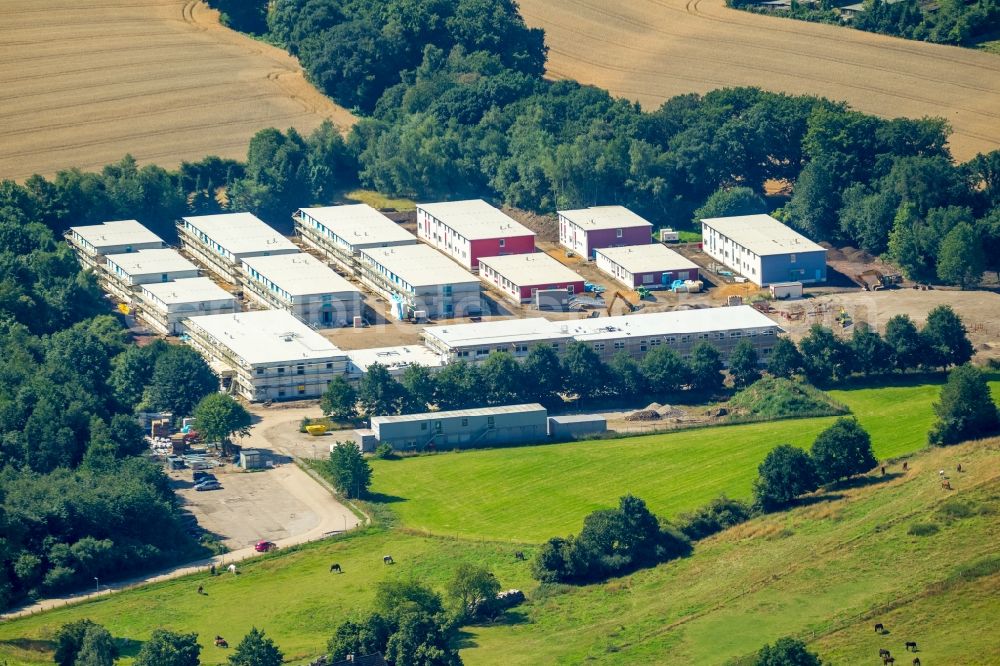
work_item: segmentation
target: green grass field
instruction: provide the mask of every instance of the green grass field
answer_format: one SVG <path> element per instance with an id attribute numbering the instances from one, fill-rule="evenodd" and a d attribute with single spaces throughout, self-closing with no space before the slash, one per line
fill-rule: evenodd
<path id="1" fill-rule="evenodd" d="M 621 439 L 455 453 L 374 462 L 374 491 L 385 496 L 405 526 L 430 533 L 466 537 L 535 542 L 577 531 L 586 513 L 612 505 L 627 491 L 643 498 L 656 513 L 669 516 L 698 507 L 722 493 L 738 498 L 749 498 L 757 466 L 771 448 L 784 442 L 808 448 L 816 435 L 835 420 L 826 417 L 700 429 Z M 848 406 L 871 435 L 876 455 L 883 460 L 923 449 L 933 418 L 932 405 L 940 389 L 936 384 L 831 391 L 832 398 Z M 992 383 L 995 396 L 1000 397 L 1000 383 Z"/>
<path id="2" fill-rule="evenodd" d="M 912 458 L 909 474 L 843 491 L 842 497 L 754 520 L 698 544 L 692 557 L 598 585 L 540 590 L 530 576 L 530 564 L 514 561 L 510 539 L 538 542 L 549 536 L 577 531 L 584 514 L 629 490 L 648 500 L 654 511 L 671 515 L 725 492 L 745 496 L 757 462 L 771 446 L 784 441 L 805 445 L 833 419 L 823 418 L 694 430 L 640 438 L 440 455 L 376 463 L 377 491 L 402 498 L 384 506 L 398 515 L 400 528 L 377 527 L 245 563 L 240 577 L 201 575 L 160 583 L 0 625 L 0 664 L 34 666 L 51 663 L 50 639 L 60 624 L 86 616 L 107 626 L 123 643 L 127 659 L 156 626 L 199 633 L 204 645 L 217 633 L 235 642 L 253 625 L 263 628 L 285 652 L 288 663 L 304 663 L 319 654 L 338 622 L 368 605 L 378 580 L 413 577 L 442 591 L 458 562 L 482 562 L 497 574 L 503 586 L 525 589 L 530 601 L 495 626 L 466 628 L 460 643 L 467 664 L 609 663 L 719 664 L 751 654 L 765 642 L 790 633 L 807 639 L 834 664 L 862 664 L 878 652 L 867 611 L 882 604 L 898 652 L 904 640 L 918 640 L 924 664 L 988 663 L 993 618 L 1000 612 L 1000 573 L 943 587 L 959 567 L 995 553 L 1000 537 L 1000 441 L 922 451 Z M 923 448 L 937 385 L 832 391 L 833 398 L 848 405 L 872 434 L 879 457 L 894 457 Z M 967 472 L 954 476 L 955 493 L 946 496 L 937 483 L 937 469 L 953 469 L 960 460 Z M 969 516 L 952 520 L 941 512 L 943 502 L 954 497 L 967 504 Z M 913 522 L 938 522 L 941 531 L 926 538 L 906 533 Z M 227 653 L 206 644 L 203 664 L 223 664 Z M 333 561 L 345 567 L 343 576 L 327 572 Z M 382 554 L 392 554 L 397 565 L 383 566 Z M 411 527 L 440 531 L 440 536 L 423 535 Z M 442 487 L 462 495 L 451 501 Z M 535 546 L 517 545 L 531 557 Z M 195 592 L 204 583 L 207 597 Z"/>

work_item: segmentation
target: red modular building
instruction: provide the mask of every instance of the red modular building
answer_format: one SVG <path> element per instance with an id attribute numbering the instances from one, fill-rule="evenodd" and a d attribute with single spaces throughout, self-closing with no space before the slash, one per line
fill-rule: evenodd
<path id="1" fill-rule="evenodd" d="M 538 291 L 553 290 L 564 290 L 571 294 L 581 294 L 584 290 L 584 279 L 573 271 L 545 253 L 538 253 L 492 257 L 483 257 L 479 259 L 481 280 L 500 289 L 506 297 L 517 303 L 532 301 Z"/>
<path id="2" fill-rule="evenodd" d="M 558 211 L 561 245 L 587 259 L 593 259 L 595 250 L 599 248 L 630 246 L 652 243 L 652 224 L 623 206 L 597 206 L 584 209 Z"/>
<path id="3" fill-rule="evenodd" d="M 422 204 L 417 204 L 417 225 L 418 237 L 446 254 L 469 270 L 478 270 L 479 258 L 531 253 L 535 251 L 535 233 L 484 201 L 476 200 Z"/>

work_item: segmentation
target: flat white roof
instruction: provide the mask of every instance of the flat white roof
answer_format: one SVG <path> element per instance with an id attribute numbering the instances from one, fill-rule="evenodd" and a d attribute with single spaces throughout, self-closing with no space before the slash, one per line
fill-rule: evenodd
<path id="1" fill-rule="evenodd" d="M 113 263 L 122 269 L 126 274 L 133 276 L 159 274 L 184 271 L 197 271 L 198 267 L 175 250 L 171 249 L 145 249 L 127 253 L 105 255 L 106 262 Z"/>
<path id="2" fill-rule="evenodd" d="M 235 296 L 220 287 L 208 277 L 198 277 L 196 278 L 186 278 L 164 283 L 153 283 L 141 285 L 141 290 L 155 297 L 160 301 L 169 305 L 174 304 L 213 301 L 235 300 Z"/>
<path id="3" fill-rule="evenodd" d="M 521 319 L 517 319 L 426 327 L 423 332 L 425 336 L 433 337 L 450 347 L 460 347 L 473 345 L 486 346 L 511 343 L 568 339 L 572 336 L 564 327 L 540 316 Z"/>
<path id="4" fill-rule="evenodd" d="M 298 251 L 298 247 L 277 231 L 250 212 L 185 217 L 182 219 L 202 232 L 234 256 L 265 251 L 280 252 Z"/>
<path id="5" fill-rule="evenodd" d="M 307 253 L 294 253 L 288 254 L 242 258 L 243 265 L 253 269 L 282 289 L 293 296 L 349 292 L 360 292 L 357 288 L 322 261 Z"/>
<path id="6" fill-rule="evenodd" d="M 403 345 L 399 346 L 352 350 L 346 351 L 350 364 L 350 373 L 357 374 L 365 372 L 375 362 L 392 369 L 404 368 L 411 365 L 420 365 L 430 368 L 437 368 L 443 366 L 445 361 L 441 355 L 422 345 Z"/>
<path id="7" fill-rule="evenodd" d="M 529 254 L 508 255 L 493 257 L 479 258 L 481 276 L 483 265 L 487 266 L 517 285 L 521 286 L 564 283 L 569 282 L 584 282 L 583 278 L 557 260 L 542 251 Z"/>
<path id="8" fill-rule="evenodd" d="M 478 278 L 438 251 L 425 244 L 417 244 L 384 248 L 370 248 L 361 250 L 361 254 L 367 256 L 386 269 L 414 287 L 479 282 Z"/>
<path id="9" fill-rule="evenodd" d="M 71 230 L 97 249 L 104 247 L 135 244 L 163 243 L 162 239 L 136 220 L 131 220 L 110 221 L 95 225 L 71 227 Z"/>
<path id="10" fill-rule="evenodd" d="M 739 330 L 778 327 L 777 323 L 749 305 L 720 307 L 653 313 L 644 313 L 611 317 L 590 318 L 568 321 L 570 335 L 581 341 L 595 341 L 605 339 L 617 339 L 627 336 L 645 337 L 657 335 L 680 335 L 716 331 Z"/>
<path id="11" fill-rule="evenodd" d="M 199 328 L 213 338 L 216 344 L 224 345 L 249 365 L 256 365 L 310 361 L 322 361 L 326 359 L 343 359 L 345 354 L 321 335 L 284 310 L 261 310 L 229 314 L 210 315 L 189 318 L 190 325 Z"/>
<path id="12" fill-rule="evenodd" d="M 468 240 L 475 240 L 504 237 L 536 235 L 531 230 L 481 199 L 459 201 L 419 204 L 417 208 L 424 211 L 443 223 Z"/>
<path id="13" fill-rule="evenodd" d="M 299 212 L 320 223 L 343 240 L 351 244 L 381 243 L 390 242 L 396 243 L 410 241 L 414 243 L 418 242 L 416 237 L 401 226 L 367 204 L 348 205 L 308 208 L 300 208 Z"/>
<path id="14" fill-rule="evenodd" d="M 619 247 L 599 248 L 594 251 L 604 256 L 630 273 L 642 273 L 694 269 L 699 268 L 696 264 L 677 252 L 659 243 L 652 243 L 640 245 Z"/>
<path id="15" fill-rule="evenodd" d="M 376 424 L 380 425 L 390 423 L 421 421 L 429 419 L 440 419 L 473 416 L 487 416 L 505 414 L 527 413 L 540 411 L 548 412 L 540 403 L 527 403 L 529 404 L 512 405 L 445 411 L 400 415 L 378 416 L 369 419 L 373 429 Z"/>
<path id="16" fill-rule="evenodd" d="M 609 206 L 595 206 L 582 209 L 561 210 L 557 213 L 587 231 L 647 226 L 652 228 L 652 224 L 637 214 L 622 206 L 616 205 Z"/>
<path id="17" fill-rule="evenodd" d="M 769 215 L 763 214 L 701 219 L 702 223 L 714 229 L 759 256 L 764 256 L 800 252 L 826 251 L 827 250 Z"/>

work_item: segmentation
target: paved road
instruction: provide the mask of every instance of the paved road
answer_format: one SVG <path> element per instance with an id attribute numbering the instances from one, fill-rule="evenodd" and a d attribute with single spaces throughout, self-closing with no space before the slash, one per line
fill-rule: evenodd
<path id="1" fill-rule="evenodd" d="M 292 517 L 282 524 L 265 525 L 266 529 L 284 531 L 288 536 L 270 539 L 281 548 L 318 540 L 357 526 L 361 522 L 350 510 L 334 498 L 329 488 L 293 463 L 288 463 L 262 473 L 226 475 L 225 482 L 238 486 L 244 510 L 248 504 L 246 496 L 256 488 L 275 489 L 288 495 L 281 501 L 286 510 L 290 507 L 301 507 L 310 515 Z M 40 612 L 83 600 L 111 594 L 124 589 L 179 577 L 206 570 L 213 564 L 222 570 L 230 564 L 258 555 L 252 545 L 234 549 L 224 555 L 204 559 L 141 576 L 101 586 L 100 592 L 93 591 L 44 600 L 0 615 L 0 621 Z M 285 430 L 298 435 L 298 424 L 303 415 L 319 416 L 317 407 L 284 409 L 254 408 L 260 420 L 242 443 L 246 446 L 270 449 L 289 455 L 288 447 L 272 444 L 290 436 Z M 249 505 L 267 523 L 274 523 L 283 517 L 280 509 L 265 510 L 267 500 L 265 495 Z M 248 521 L 235 528 L 229 542 L 256 542 L 258 533 L 254 533 L 253 521 Z M 205 526 L 214 531 L 221 529 L 225 539 L 226 523 L 237 525 L 230 520 L 222 520 L 220 525 Z"/>

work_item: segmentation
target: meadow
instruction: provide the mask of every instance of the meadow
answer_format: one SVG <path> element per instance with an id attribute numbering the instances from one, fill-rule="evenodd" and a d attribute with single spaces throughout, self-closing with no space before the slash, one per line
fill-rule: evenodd
<path id="1" fill-rule="evenodd" d="M 806 447 L 836 419 L 825 417 L 695 429 L 656 435 L 542 446 L 442 454 L 374 462 L 373 490 L 384 498 L 406 527 L 435 534 L 517 541 L 538 541 L 576 531 L 586 513 L 613 505 L 627 491 L 643 498 L 656 513 L 669 516 L 695 508 L 723 493 L 735 498 L 749 499 L 757 466 L 774 446 L 785 443 Z M 876 456 L 883 460 L 909 454 L 926 446 L 926 436 L 933 420 L 932 406 L 940 387 L 935 384 L 904 385 L 831 391 L 832 398 L 847 405 L 871 435 Z M 1000 382 L 993 382 L 994 396 L 1000 398 Z"/>

